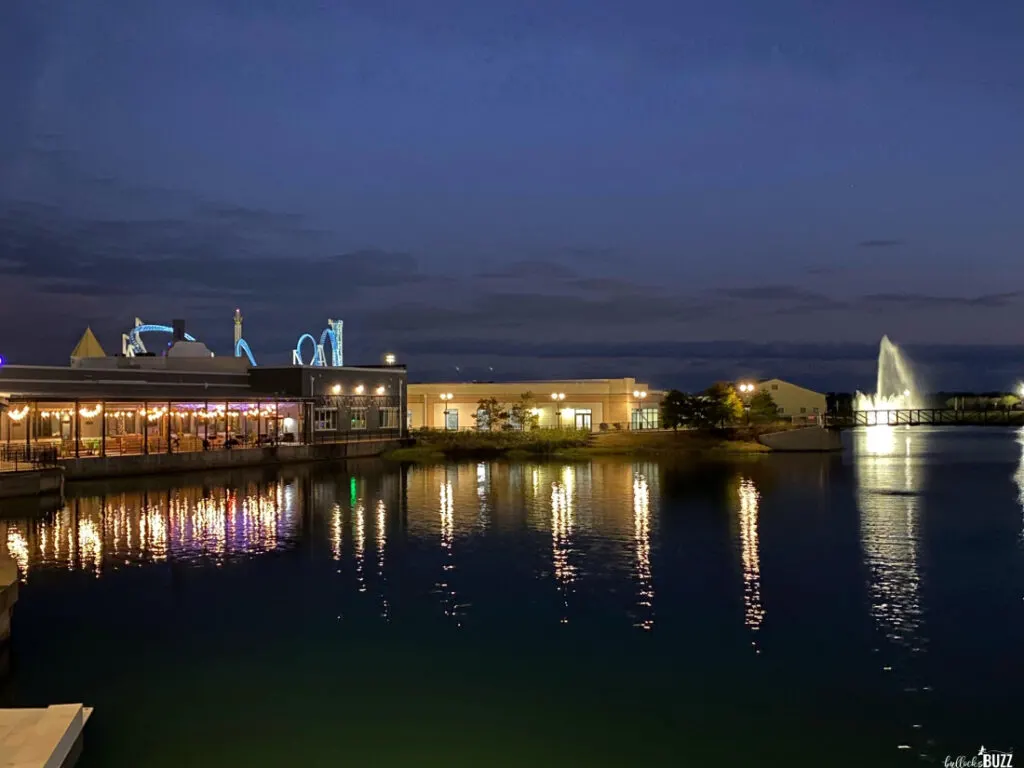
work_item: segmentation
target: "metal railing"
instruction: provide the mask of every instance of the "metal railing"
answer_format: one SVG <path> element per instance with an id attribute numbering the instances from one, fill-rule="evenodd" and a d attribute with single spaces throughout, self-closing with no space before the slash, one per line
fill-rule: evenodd
<path id="1" fill-rule="evenodd" d="M 58 465 L 59 453 L 56 445 L 29 446 L 19 445 L 0 445 L 0 471 L 24 471 L 47 467 L 52 467 Z"/>

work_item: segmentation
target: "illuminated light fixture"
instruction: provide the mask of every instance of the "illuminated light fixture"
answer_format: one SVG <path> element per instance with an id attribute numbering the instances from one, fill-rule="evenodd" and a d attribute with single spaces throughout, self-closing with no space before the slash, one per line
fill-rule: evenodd
<path id="1" fill-rule="evenodd" d="M 755 385 L 751 383 L 742 383 L 738 385 L 738 390 L 742 393 L 749 393 L 754 391 Z"/>
<path id="2" fill-rule="evenodd" d="M 646 391 L 634 390 L 633 394 L 635 398 L 642 399 L 646 398 L 648 394 Z"/>
<path id="3" fill-rule="evenodd" d="M 538 416 L 540 415 L 541 411 L 538 407 L 534 407 L 530 409 L 530 411 L 531 415 Z"/>
<path id="4" fill-rule="evenodd" d="M 342 388 L 340 384 L 335 384 L 332 388 L 332 392 L 334 395 L 338 395 L 342 392 Z"/>
<path id="5" fill-rule="evenodd" d="M 384 395 L 386 390 L 384 386 L 382 385 L 377 387 L 375 391 L 377 395 Z"/>
<path id="6" fill-rule="evenodd" d="M 566 397 L 565 393 L 552 393 L 551 396 L 552 400 L 559 401 L 563 401 Z"/>
<path id="7" fill-rule="evenodd" d="M 100 414 L 103 410 L 102 405 L 98 405 L 91 409 L 83 407 L 79 409 L 79 415 L 87 419 L 91 419 L 94 418 Z"/>
<path id="8" fill-rule="evenodd" d="M 396 355 L 392 353 L 387 353 L 384 357 L 384 361 L 386 365 L 391 366 L 395 365 L 396 361 Z"/>
<path id="9" fill-rule="evenodd" d="M 360 384 L 356 386 L 355 390 L 355 394 L 360 395 L 364 393 L 365 389 L 363 385 L 361 384 Z"/>
<path id="10" fill-rule="evenodd" d="M 2 366 L 6 364 L 6 358 L 2 355 L 0 355 L 0 366 Z"/>
<path id="11" fill-rule="evenodd" d="M 452 400 L 454 396 L 452 393 L 441 393 L 438 398 L 443 401 L 448 402 Z"/>
<path id="12" fill-rule="evenodd" d="M 29 411 L 29 407 L 27 405 L 20 409 L 13 409 L 8 411 L 8 416 L 12 421 L 19 422 L 23 420 Z"/>

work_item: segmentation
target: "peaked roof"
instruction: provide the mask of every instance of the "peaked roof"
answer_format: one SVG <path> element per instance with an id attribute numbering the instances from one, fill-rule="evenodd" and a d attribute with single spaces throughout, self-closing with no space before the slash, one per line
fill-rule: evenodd
<path id="1" fill-rule="evenodd" d="M 90 327 L 87 327 L 81 338 L 71 353 L 71 358 L 93 358 L 106 357 L 106 354 Z"/>

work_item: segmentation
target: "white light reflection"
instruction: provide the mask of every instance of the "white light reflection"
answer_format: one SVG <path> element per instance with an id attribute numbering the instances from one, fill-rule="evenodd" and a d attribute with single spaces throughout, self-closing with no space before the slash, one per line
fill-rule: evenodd
<path id="1" fill-rule="evenodd" d="M 920 581 L 918 548 L 921 539 L 919 499 L 920 483 L 919 471 L 911 455 L 911 428 L 877 426 L 864 429 L 859 442 L 855 466 L 858 484 L 858 504 L 861 515 L 861 540 L 870 576 L 869 585 L 873 618 L 886 637 L 893 642 L 918 651 L 921 626 Z M 912 439 L 924 439 L 924 432 L 918 432 Z"/>
<path id="2" fill-rule="evenodd" d="M 354 540 L 354 544 L 357 569 L 357 579 L 360 592 L 366 592 L 366 587 L 364 568 L 364 560 L 366 539 L 365 524 L 365 508 L 362 500 L 358 500 L 354 512 L 355 525 Z"/>
<path id="3" fill-rule="evenodd" d="M 102 567 L 102 560 L 103 544 L 98 527 L 92 519 L 80 518 L 78 526 L 79 567 L 85 568 L 90 567 L 94 568 L 98 577 Z"/>
<path id="4" fill-rule="evenodd" d="M 759 539 L 759 509 L 760 495 L 752 479 L 745 477 L 740 480 L 739 491 L 739 527 L 740 533 L 744 588 L 745 624 L 751 632 L 757 633 L 762 625 L 765 614 L 761 597 L 761 585 Z M 755 636 L 750 644 L 760 653 Z"/>
<path id="5" fill-rule="evenodd" d="M 334 560 L 339 561 L 342 555 L 343 533 L 343 521 L 342 510 L 340 504 L 335 503 L 332 508 L 331 512 L 330 527 L 331 529 L 330 538 L 332 554 Z"/>
<path id="6" fill-rule="evenodd" d="M 378 576 L 383 576 L 384 560 L 386 540 L 386 506 L 384 500 L 378 500 L 376 507 L 376 547 L 378 558 Z"/>
<path id="7" fill-rule="evenodd" d="M 439 501 L 440 511 L 440 528 L 441 546 L 445 556 L 442 580 L 436 583 L 436 588 L 440 590 L 443 596 L 442 600 L 445 615 L 455 619 L 457 626 L 461 626 L 457 614 L 455 600 L 456 594 L 451 584 L 452 575 L 455 569 L 454 558 L 454 511 L 453 490 L 451 482 L 445 482 L 440 485 Z"/>
<path id="8" fill-rule="evenodd" d="M 654 626 L 653 612 L 653 603 L 654 593 L 651 566 L 650 495 L 650 491 L 646 476 L 640 472 L 634 475 L 633 492 L 634 540 L 636 563 L 636 576 L 638 584 L 638 621 L 633 625 L 650 631 Z"/>
<path id="9" fill-rule="evenodd" d="M 376 504 L 376 539 L 377 563 L 378 569 L 377 574 L 382 586 L 384 581 L 384 568 L 386 541 L 386 523 L 387 511 L 385 502 L 381 499 Z M 381 596 L 382 608 L 381 615 L 387 622 L 390 618 L 390 606 L 386 597 L 382 592 Z"/>
<path id="10" fill-rule="evenodd" d="M 12 525 L 9 525 L 7 533 L 7 538 L 6 542 L 8 551 L 16 564 L 18 572 L 24 581 L 27 576 L 30 565 L 29 550 L 28 542 L 24 534 L 18 529 Z"/>
<path id="11" fill-rule="evenodd" d="M 574 524 L 572 474 L 571 467 L 565 467 L 561 474 L 561 480 L 552 482 L 551 504 L 552 512 L 552 556 L 554 573 L 562 599 L 564 611 L 561 620 L 562 624 L 568 624 L 568 594 L 571 590 L 576 574 L 575 567 L 570 561 Z"/>
<path id="12" fill-rule="evenodd" d="M 479 520 L 482 527 L 487 527 L 488 511 L 488 496 L 490 489 L 490 473 L 488 465 L 482 462 L 477 465 L 476 473 L 477 475 L 477 485 L 478 507 Z"/>

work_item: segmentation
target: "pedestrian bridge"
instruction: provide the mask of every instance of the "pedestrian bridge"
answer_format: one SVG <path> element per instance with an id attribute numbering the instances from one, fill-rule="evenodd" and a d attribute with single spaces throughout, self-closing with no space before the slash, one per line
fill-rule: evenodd
<path id="1" fill-rule="evenodd" d="M 922 408 L 918 409 L 874 410 L 856 410 L 845 413 L 827 413 L 823 419 L 823 424 L 826 428 L 837 429 L 879 425 L 898 426 L 942 425 L 948 426 L 1024 426 L 1024 409 L 1002 409 L 970 410 L 950 408 Z"/>

